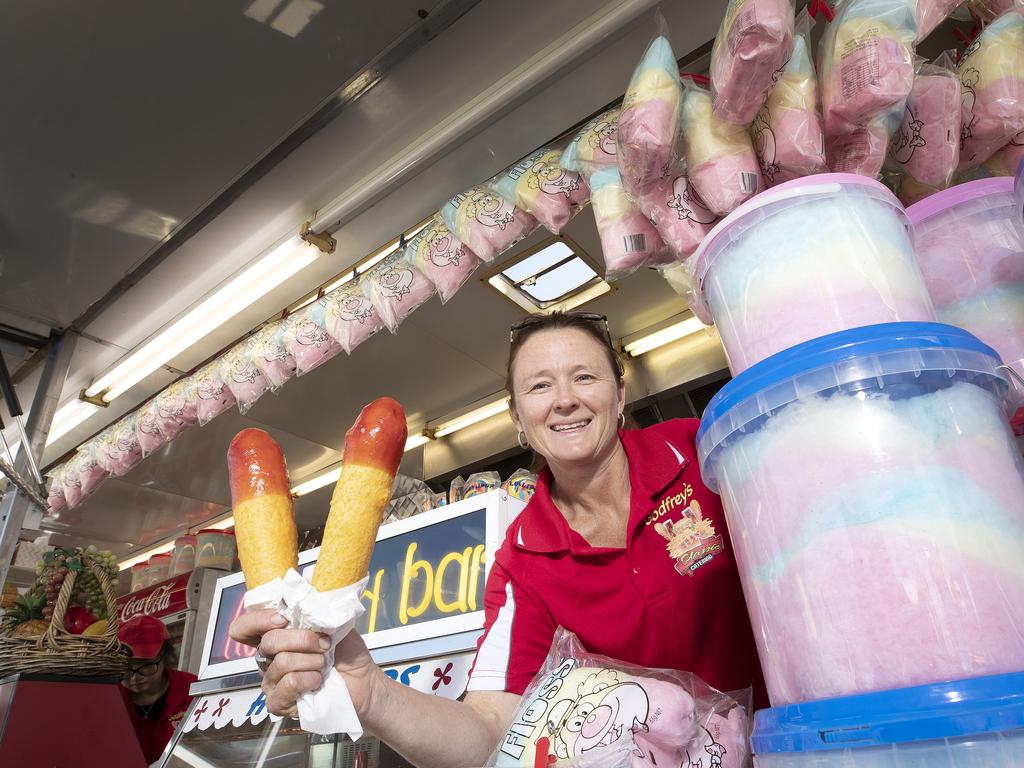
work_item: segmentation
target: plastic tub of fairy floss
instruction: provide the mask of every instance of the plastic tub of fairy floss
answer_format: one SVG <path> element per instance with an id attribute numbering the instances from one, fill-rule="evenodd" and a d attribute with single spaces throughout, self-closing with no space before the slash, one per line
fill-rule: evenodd
<path id="1" fill-rule="evenodd" d="M 169 577 L 172 557 L 171 553 L 162 553 L 152 555 L 149 559 L 146 580 L 148 586 L 161 582 Z"/>
<path id="2" fill-rule="evenodd" d="M 1024 465 L 1007 417 L 1016 404 L 1016 394 L 996 353 L 965 330 L 934 323 L 897 323 L 851 329 L 808 342 L 760 362 L 730 381 L 708 404 L 696 441 L 705 484 L 721 494 L 770 698 L 774 706 L 956 679 L 1024 670 Z"/>
<path id="3" fill-rule="evenodd" d="M 914 257 L 911 225 L 900 202 L 885 186 L 873 180 L 851 174 L 820 174 L 784 183 L 758 195 L 725 218 L 705 237 L 693 261 L 697 286 L 693 309 L 705 324 L 715 321 L 734 375 L 763 359 L 802 342 L 853 327 L 900 321 L 933 321 L 936 317 Z"/>
<path id="4" fill-rule="evenodd" d="M 1024 673 L 1017 673 L 929 685 L 807 703 L 757 712 L 752 740 L 755 768 L 1018 768 L 1024 765 Z"/>
<path id="5" fill-rule="evenodd" d="M 1014 180 L 1009 177 L 995 177 L 968 182 L 934 194 L 909 208 L 908 213 L 915 226 L 917 257 L 939 321 L 964 328 L 995 349 L 1017 376 L 1016 382 L 1024 394 L 1024 218 L 1014 192 Z"/>
<path id="6" fill-rule="evenodd" d="M 131 566 L 131 575 L 130 592 L 136 591 L 142 588 L 146 585 L 149 565 L 147 561 L 142 561 Z"/>
<path id="7" fill-rule="evenodd" d="M 175 539 L 169 575 L 174 576 L 191 571 L 195 568 L 197 537 L 191 534 L 188 534 Z"/>
<path id="8" fill-rule="evenodd" d="M 219 529 L 204 529 L 197 532 L 196 536 L 197 540 L 195 560 L 195 568 L 206 567 L 231 571 L 237 552 L 235 537 L 233 532 Z"/>

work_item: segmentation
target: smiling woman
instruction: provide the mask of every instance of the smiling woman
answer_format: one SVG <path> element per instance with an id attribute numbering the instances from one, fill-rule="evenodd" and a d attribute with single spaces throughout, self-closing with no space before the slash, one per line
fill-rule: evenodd
<path id="1" fill-rule="evenodd" d="M 484 764 L 512 722 L 523 692 L 543 665 L 559 625 L 575 633 L 587 650 L 638 666 L 687 670 L 724 692 L 753 687 L 756 706 L 768 703 L 720 501 L 701 481 L 694 442 L 698 420 L 679 419 L 636 430 L 622 428 L 625 397 L 623 371 L 604 317 L 583 312 L 530 317 L 511 329 L 507 384 L 511 414 L 521 442 L 547 461 L 531 501 L 509 527 L 504 544 L 496 554 L 485 588 L 485 625 L 465 699 L 460 703 L 421 694 L 388 678 L 373 662 L 359 634 L 352 632 L 338 645 L 334 667 L 344 678 L 362 725 L 415 765 L 448 768 Z M 316 634 L 303 630 L 284 630 L 273 611 L 245 613 L 231 625 L 234 639 L 258 646 L 271 662 L 263 677 L 269 711 L 293 715 L 298 695 L 319 686 L 324 672 Z"/>

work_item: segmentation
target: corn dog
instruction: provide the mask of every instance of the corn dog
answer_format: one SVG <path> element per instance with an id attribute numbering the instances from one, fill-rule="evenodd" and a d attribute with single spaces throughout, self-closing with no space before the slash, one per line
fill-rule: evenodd
<path id="1" fill-rule="evenodd" d="M 297 536 L 285 459 L 279 446 L 266 431 L 251 428 L 240 431 L 231 442 L 227 454 L 237 548 L 248 590 L 284 576 L 289 568 L 297 568 Z"/>
<path id="2" fill-rule="evenodd" d="M 383 397 L 365 406 L 345 437 L 342 469 L 331 499 L 330 510 L 318 560 L 312 579 L 312 585 L 319 591 L 329 591 L 356 583 L 367 574 L 378 529 L 381 523 L 384 509 L 390 498 L 394 477 L 402 457 L 407 436 L 405 416 L 402 406 L 391 398 Z"/>

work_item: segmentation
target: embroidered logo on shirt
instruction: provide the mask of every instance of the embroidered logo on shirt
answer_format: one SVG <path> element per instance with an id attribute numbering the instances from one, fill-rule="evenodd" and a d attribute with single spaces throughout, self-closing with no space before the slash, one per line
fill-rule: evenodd
<path id="1" fill-rule="evenodd" d="M 713 523 L 703 517 L 699 502 L 693 500 L 678 521 L 667 521 L 654 524 L 656 532 L 667 540 L 666 550 L 675 561 L 675 568 L 678 573 L 692 577 L 695 571 L 712 560 L 714 556 L 723 550 L 723 540 L 721 535 L 717 535 Z"/>

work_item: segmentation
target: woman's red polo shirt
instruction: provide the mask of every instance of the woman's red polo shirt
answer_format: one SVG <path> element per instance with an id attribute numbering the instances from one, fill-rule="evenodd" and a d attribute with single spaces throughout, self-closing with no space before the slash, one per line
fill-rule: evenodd
<path id="1" fill-rule="evenodd" d="M 755 705 L 767 705 L 759 663 L 720 500 L 700 480 L 694 440 L 699 420 L 677 419 L 640 430 L 624 430 L 620 434 L 628 460 L 631 491 L 626 549 L 591 547 L 567 522 L 550 498 L 551 472 L 542 472 L 534 498 L 510 526 L 487 581 L 485 597 L 485 631 L 479 643 L 468 690 L 497 690 L 521 694 L 542 666 L 558 625 L 575 632 L 587 650 L 637 665 L 691 671 L 721 691 L 732 691 L 754 686 Z"/>

